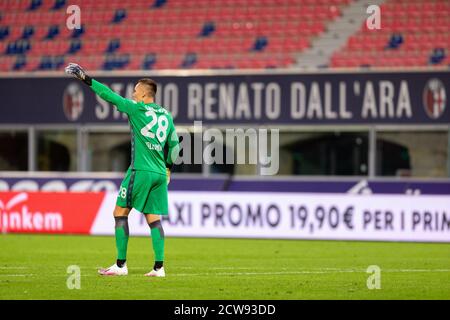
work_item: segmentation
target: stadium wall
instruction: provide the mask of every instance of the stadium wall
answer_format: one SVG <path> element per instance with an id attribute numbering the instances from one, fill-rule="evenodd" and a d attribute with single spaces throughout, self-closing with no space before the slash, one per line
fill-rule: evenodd
<path id="1" fill-rule="evenodd" d="M 255 176 L 245 177 L 211 174 L 208 170 L 196 175 L 174 175 L 170 187 L 170 216 L 163 222 L 169 236 L 228 237 L 410 241 L 432 241 L 449 242 L 450 175 L 450 115 L 447 90 L 450 86 L 449 71 L 416 70 L 407 72 L 361 70 L 344 72 L 260 71 L 187 71 L 143 73 L 98 73 L 92 74 L 123 95 L 130 96 L 134 81 L 143 76 L 152 76 L 162 85 L 158 99 L 174 113 L 177 125 L 190 128 L 195 120 L 202 120 L 206 127 L 263 127 L 279 128 L 290 135 L 302 131 L 364 131 L 368 133 L 368 168 L 365 176 L 344 177 L 272 177 L 265 179 Z M 22 232 L 82 234 L 113 234 L 112 208 L 123 173 L 108 173 L 96 174 L 89 172 L 87 138 L 91 132 L 128 133 L 127 121 L 112 106 L 98 100 L 87 88 L 65 77 L 37 73 L 33 74 L 0 75 L 1 109 L 5 111 L 0 119 L 0 131 L 9 132 L 24 130 L 27 134 L 28 173 L 0 172 L 0 220 L 2 232 Z M 403 143 L 421 147 L 415 160 L 443 158 L 437 175 L 424 171 L 428 179 L 376 178 L 377 140 L 383 130 Z M 70 147 L 76 159 L 68 169 L 85 173 L 37 173 L 37 134 L 46 130 L 72 130 L 76 136 L 76 143 Z M 131 234 L 148 235 L 147 227 L 140 214 L 133 214 L 130 220 Z M 437 133 L 420 140 L 408 133 L 423 131 Z M 435 169 L 436 163 L 428 162 L 427 167 Z M 438 144 L 438 149 L 422 148 Z M 434 176 L 448 177 L 444 179 L 429 179 Z M 225 103 L 220 87 L 227 98 Z"/>
<path id="2" fill-rule="evenodd" d="M 172 111 L 177 127 L 193 130 L 194 121 L 202 121 L 203 129 L 214 128 L 220 129 L 242 127 L 279 129 L 282 163 L 279 174 L 304 174 L 295 172 L 291 145 L 326 134 L 335 135 L 352 132 L 363 144 L 363 157 L 368 159 L 367 163 L 360 163 L 352 175 L 366 175 L 371 178 L 381 175 L 423 177 L 450 177 L 450 111 L 448 105 L 449 71 L 427 69 L 403 71 L 383 70 L 322 71 L 308 72 L 295 70 L 233 70 L 229 71 L 199 70 L 136 72 L 98 72 L 92 74 L 121 94 L 130 97 L 135 80 L 145 76 L 153 77 L 160 84 L 157 100 Z M 22 136 L 21 140 L 21 161 L 4 160 L 0 151 L 0 170 L 109 171 L 126 171 L 127 162 L 123 154 L 113 161 L 108 158 L 108 152 L 120 143 L 129 143 L 127 119 L 111 105 L 99 99 L 84 85 L 56 73 L 17 74 L 0 74 L 1 109 L 7 110 L 0 119 L 0 136 L 5 136 L 6 141 L 12 141 L 11 135 Z M 392 152 L 377 149 L 379 142 L 400 146 L 408 150 L 412 168 L 398 167 L 384 173 L 380 162 L 389 162 Z M 67 165 L 52 165 L 50 159 L 37 160 L 43 156 L 39 140 L 54 141 L 69 151 Z M 235 174 L 255 174 L 257 167 L 248 165 L 236 166 Z M 207 176 L 212 170 L 210 165 L 202 165 L 200 171 L 193 169 L 187 172 L 200 172 Z M 99 150 L 98 145 L 106 146 Z"/>

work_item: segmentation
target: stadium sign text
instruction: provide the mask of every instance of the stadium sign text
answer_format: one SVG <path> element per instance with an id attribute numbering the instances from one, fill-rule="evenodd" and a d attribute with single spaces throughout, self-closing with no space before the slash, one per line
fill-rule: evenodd
<path id="1" fill-rule="evenodd" d="M 450 241 L 450 201 L 448 196 L 410 195 L 355 195 L 329 194 L 325 196 L 313 193 L 249 192 L 182 192 L 176 191 L 170 193 L 169 216 L 162 218 L 166 234 L 172 236 L 268 238 L 305 239 L 403 241 L 415 241 L 446 242 Z M 99 213 L 91 230 L 92 234 L 112 234 L 114 230 L 114 222 L 110 213 L 115 204 L 116 194 L 107 194 L 102 209 Z M 147 235 L 148 225 L 142 215 L 135 212 L 129 216 L 130 234 Z"/>
<path id="2" fill-rule="evenodd" d="M 61 231 L 63 228 L 63 223 L 61 213 L 57 212 L 34 212 L 30 211 L 26 203 L 28 199 L 28 193 L 19 193 L 5 203 L 0 199 L 0 230 L 4 233 L 10 231 L 22 230 L 26 232 L 37 231 Z"/>
<path id="3" fill-rule="evenodd" d="M 103 193 L 71 193 L 9 192 L 0 192 L 0 229 L 2 233 L 75 233 L 88 234 L 104 197 Z M 83 215 L 77 214 L 78 209 L 74 210 L 73 203 L 77 203 L 77 206 Z"/>
<path id="4" fill-rule="evenodd" d="M 176 124 L 192 125 L 193 121 L 202 121 L 207 125 L 232 125 L 236 124 L 255 125 L 303 125 L 356 124 L 360 125 L 385 124 L 450 124 L 450 114 L 446 91 L 450 86 L 449 72 L 436 72 L 346 73 L 239 75 L 191 76 L 159 76 L 153 77 L 159 84 L 156 101 L 171 111 Z M 63 78 L 1 78 L 0 84 L 3 106 L 13 106 L 0 120 L 0 124 L 35 123 L 61 123 L 102 124 L 119 123 L 126 124 L 126 116 L 118 112 L 116 108 L 95 95 L 87 86 L 74 87 L 72 79 Z M 134 84 L 140 77 L 100 77 L 96 78 L 121 95 L 131 99 Z M 29 108 L 30 97 L 39 102 L 35 104 L 35 108 Z M 21 94 L 24 83 L 29 88 L 28 95 Z"/>

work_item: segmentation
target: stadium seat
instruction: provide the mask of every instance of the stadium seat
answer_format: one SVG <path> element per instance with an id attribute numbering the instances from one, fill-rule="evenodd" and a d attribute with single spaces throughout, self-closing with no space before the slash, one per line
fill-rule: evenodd
<path id="1" fill-rule="evenodd" d="M 367 62 L 374 66 L 381 67 L 406 67 L 436 65 L 445 65 L 446 53 L 450 48 L 450 44 L 448 40 L 450 36 L 450 21 L 447 16 L 450 11 L 450 3 L 443 1 L 430 2 L 417 0 L 403 1 L 387 0 L 381 6 L 382 16 L 382 29 L 376 31 L 368 30 L 364 22 L 357 34 L 351 36 L 346 45 L 335 52 L 330 60 L 330 67 L 352 67 L 359 66 L 363 62 L 361 58 L 353 59 L 350 54 L 370 53 L 371 57 Z M 436 47 L 443 50 L 434 51 Z M 387 47 L 396 50 L 386 50 Z"/>
<path id="2" fill-rule="evenodd" d="M 429 59 L 429 63 L 433 65 L 439 64 L 444 61 L 444 60 L 446 56 L 444 48 L 434 48 L 434 49 Z"/>
<path id="3" fill-rule="evenodd" d="M 82 24 L 78 30 L 77 28 L 73 29 L 73 31 L 71 37 L 74 38 L 78 38 L 82 36 L 84 34 L 85 30 L 83 25 Z"/>
<path id="4" fill-rule="evenodd" d="M 122 69 L 129 63 L 130 59 L 129 55 L 127 54 L 123 54 L 125 55 L 108 55 L 105 60 L 103 64 L 103 70 L 111 71 L 112 70 Z"/>
<path id="5" fill-rule="evenodd" d="M 31 46 L 29 41 L 27 40 L 20 40 L 16 41 L 9 43 L 6 50 L 6 54 L 24 54 L 31 49 Z"/>
<path id="6" fill-rule="evenodd" d="M 156 54 L 152 53 L 146 55 L 142 64 L 142 69 L 147 70 L 152 69 L 155 63 L 156 63 L 156 58 L 157 60 Z"/>
<path id="7" fill-rule="evenodd" d="M 401 33 L 393 33 L 391 37 L 389 43 L 387 44 L 387 48 L 390 49 L 396 49 L 400 47 L 403 42 L 403 37 Z"/>
<path id="8" fill-rule="evenodd" d="M 126 10 L 122 9 L 117 9 L 115 13 L 112 22 L 115 23 L 119 23 L 126 18 L 127 15 Z"/>
<path id="9" fill-rule="evenodd" d="M 107 53 L 113 53 L 119 49 L 120 47 L 120 40 L 118 39 L 114 39 L 110 41 L 106 50 Z"/>
<path id="10" fill-rule="evenodd" d="M 63 67 L 64 63 L 64 57 L 62 56 L 43 56 L 40 63 L 38 67 L 39 70 L 48 70 L 59 69 Z"/>
<path id="11" fill-rule="evenodd" d="M 52 8 L 52 10 L 58 10 L 62 8 L 66 5 L 66 1 L 64 0 L 55 0 L 55 2 Z"/>
<path id="12" fill-rule="evenodd" d="M 50 25 L 47 35 L 46 34 L 45 39 L 49 39 L 50 40 L 55 38 L 59 33 L 59 26 L 57 25 L 52 25 L 51 27 Z"/>
<path id="13" fill-rule="evenodd" d="M 194 1 L 178 0 L 138 0 L 126 2 L 122 0 L 80 0 L 75 3 L 82 7 L 82 29 L 69 30 L 61 19 L 64 7 L 72 3 L 64 0 L 31 0 L 27 1 L 8 1 L 1 4 L 0 44 L 4 44 L 0 61 L 9 61 L 9 70 L 13 69 L 15 60 L 9 60 L 9 55 L 26 54 L 26 64 L 19 69 L 30 71 L 41 67 L 53 70 L 49 65 L 50 57 L 63 55 L 99 69 L 143 69 L 219 67 L 223 68 L 244 66 L 250 68 L 283 67 L 294 63 L 296 55 L 309 47 L 312 39 L 325 31 L 326 24 L 339 16 L 342 9 L 348 4 L 349 0 L 285 0 L 224 0 L 218 1 L 198 0 Z M 265 53 L 276 55 L 273 59 L 260 58 Z M 27 45 L 17 41 L 26 34 L 23 40 L 29 40 Z M 428 46 L 427 56 L 436 45 Z M 385 46 L 389 38 L 386 34 L 383 41 Z M 24 27 L 30 28 L 24 33 Z"/>
<path id="14" fill-rule="evenodd" d="M 160 8 L 164 6 L 166 4 L 167 0 L 155 0 L 152 6 L 150 7 L 155 8 Z"/>
<path id="15" fill-rule="evenodd" d="M 8 37 L 9 33 L 9 26 L 0 26 L 0 40 L 2 40 Z"/>
<path id="16" fill-rule="evenodd" d="M 214 22 L 206 22 L 203 27 L 200 33 L 200 36 L 203 37 L 207 37 L 211 35 L 215 30 L 215 26 Z"/>
<path id="17" fill-rule="evenodd" d="M 75 39 L 71 41 L 69 49 L 67 53 L 72 54 L 74 54 L 77 53 L 80 49 L 81 51 L 82 43 L 79 39 Z"/>
<path id="18" fill-rule="evenodd" d="M 254 45 L 253 46 L 253 50 L 256 51 L 263 51 L 268 44 L 268 40 L 267 37 L 263 36 L 256 38 Z"/>
<path id="19" fill-rule="evenodd" d="M 197 54 L 195 53 L 187 53 L 185 57 L 180 66 L 182 68 L 189 68 L 193 66 L 197 61 Z"/>
<path id="20" fill-rule="evenodd" d="M 34 27 L 32 26 L 25 26 L 23 30 L 22 37 L 20 38 L 25 39 L 29 39 L 34 33 Z"/>
<path id="21" fill-rule="evenodd" d="M 42 0 L 32 0 L 28 9 L 30 11 L 32 11 L 38 9 L 42 4 Z"/>
<path id="22" fill-rule="evenodd" d="M 26 56 L 24 55 L 18 55 L 12 69 L 15 71 L 18 71 L 22 69 L 26 64 Z"/>

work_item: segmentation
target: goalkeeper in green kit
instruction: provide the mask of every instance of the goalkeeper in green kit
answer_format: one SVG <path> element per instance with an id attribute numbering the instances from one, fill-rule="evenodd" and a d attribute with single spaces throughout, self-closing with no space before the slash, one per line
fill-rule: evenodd
<path id="1" fill-rule="evenodd" d="M 99 270 L 100 275 L 127 275 L 128 271 L 126 263 L 127 247 L 129 235 L 128 216 L 133 207 L 144 214 L 150 229 L 155 259 L 153 269 L 145 276 L 164 277 L 165 273 L 163 265 L 164 259 L 164 233 L 159 216 L 168 214 L 168 191 L 167 186 L 170 180 L 170 169 L 179 153 L 179 142 L 171 114 L 165 109 L 154 101 L 157 88 L 156 83 L 152 80 L 147 78 L 139 80 L 134 89 L 133 100 L 126 99 L 117 94 L 106 86 L 88 76 L 78 64 L 70 63 L 65 69 L 66 73 L 73 76 L 87 84 L 97 95 L 116 106 L 119 111 L 127 114 L 131 130 L 131 163 L 121 184 L 114 212 L 115 226 L 115 235 L 117 251 L 117 262 L 109 268 Z"/>

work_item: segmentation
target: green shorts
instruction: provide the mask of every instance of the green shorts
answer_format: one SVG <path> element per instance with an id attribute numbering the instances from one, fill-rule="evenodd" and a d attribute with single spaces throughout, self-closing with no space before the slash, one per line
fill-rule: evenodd
<path id="1" fill-rule="evenodd" d="M 168 196 L 167 179 L 166 175 L 161 174 L 149 171 L 140 171 L 128 169 L 120 187 L 116 205 L 122 207 L 133 208 L 145 214 L 149 214 L 168 215 Z"/>

